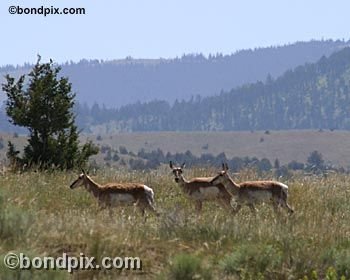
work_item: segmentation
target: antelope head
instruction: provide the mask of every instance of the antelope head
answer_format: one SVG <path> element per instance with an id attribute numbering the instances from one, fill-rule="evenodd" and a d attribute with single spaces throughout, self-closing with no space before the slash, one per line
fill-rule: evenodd
<path id="1" fill-rule="evenodd" d="M 175 177 L 175 182 L 178 183 L 182 177 L 183 170 L 181 170 L 185 167 L 185 163 L 182 164 L 181 167 L 177 167 L 173 165 L 172 161 L 170 161 L 169 165 L 172 170 L 173 173 Z"/>
<path id="2" fill-rule="evenodd" d="M 211 181 L 211 182 L 213 185 L 224 184 L 225 180 L 229 178 L 229 176 L 227 172 L 229 168 L 228 167 L 227 163 L 223 163 L 222 165 L 222 169 Z"/>
<path id="3" fill-rule="evenodd" d="M 87 178 L 87 175 L 83 169 L 82 168 L 82 172 L 78 177 L 70 186 L 71 189 L 73 189 L 84 184 L 85 185 L 87 184 L 85 183 Z"/>

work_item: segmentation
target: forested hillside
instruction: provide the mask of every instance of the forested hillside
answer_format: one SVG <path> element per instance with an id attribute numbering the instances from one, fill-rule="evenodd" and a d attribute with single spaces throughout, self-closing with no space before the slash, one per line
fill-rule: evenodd
<path id="1" fill-rule="evenodd" d="M 79 126 L 87 131 L 99 125 L 105 128 L 105 132 L 126 131 L 202 130 L 288 129 L 297 128 L 350 128 L 347 112 L 348 60 L 347 50 L 329 58 L 322 58 L 317 64 L 309 64 L 316 61 L 323 55 L 327 56 L 344 48 L 349 42 L 328 40 L 322 41 L 301 42 L 281 47 L 274 47 L 240 51 L 234 54 L 224 56 L 220 54 L 205 57 L 201 55 L 189 55 L 174 59 L 137 60 L 129 58 L 116 61 L 92 61 L 84 60 L 78 63 L 67 63 L 62 66 L 62 72 L 73 84 L 79 102 L 75 109 Z M 28 64 L 23 67 L 8 66 L 0 68 L 0 75 L 7 73 L 16 77 L 27 72 Z M 3 107 L 0 106 L 0 130 L 23 132 L 9 125 Z M 306 62 L 310 63 L 295 69 L 274 80 L 281 73 Z M 4 94 L 0 93 L 0 101 L 4 99 Z M 266 82 L 255 82 L 261 80 Z"/>
<path id="2" fill-rule="evenodd" d="M 165 101 L 155 101 L 124 106 L 117 110 L 102 108 L 96 105 L 91 108 L 79 106 L 78 110 L 80 117 L 80 122 L 89 121 L 89 125 L 109 122 L 107 130 L 114 131 L 118 130 L 127 131 L 160 131 L 165 130 L 172 131 L 181 130 L 185 131 L 198 130 L 249 130 L 272 129 L 316 129 L 320 128 L 339 129 L 350 129 L 350 48 L 346 48 L 327 57 L 323 57 L 316 63 L 299 66 L 293 70 L 289 70 L 275 80 L 269 75 L 265 82 L 257 82 L 245 85 L 211 97 L 196 97 L 186 101 L 175 101 L 172 105 Z"/>
<path id="3" fill-rule="evenodd" d="M 109 107 L 118 107 L 139 101 L 148 102 L 157 99 L 173 102 L 177 99 L 188 99 L 195 95 L 210 96 L 218 93 L 222 90 L 228 90 L 244 84 L 264 80 L 269 73 L 274 77 L 280 76 L 285 71 L 308 62 L 315 62 L 324 55 L 328 55 L 348 45 L 350 42 L 326 40 L 328 41 L 319 41 L 301 42 L 278 47 L 260 48 L 239 51 L 230 55 L 217 54 L 206 57 L 200 54 L 188 54 L 178 58 L 170 59 L 136 59 L 128 58 L 120 60 L 105 61 L 95 60 L 82 60 L 77 63 L 66 63 L 62 65 L 62 74 L 69 77 L 78 100 L 91 106 L 96 102 L 100 105 L 105 104 Z M 8 66 L 0 68 L 0 83 L 6 73 L 16 76 L 26 73 L 32 66 L 27 64 L 23 67 Z M 4 98 L 0 96 L 0 101 Z"/>

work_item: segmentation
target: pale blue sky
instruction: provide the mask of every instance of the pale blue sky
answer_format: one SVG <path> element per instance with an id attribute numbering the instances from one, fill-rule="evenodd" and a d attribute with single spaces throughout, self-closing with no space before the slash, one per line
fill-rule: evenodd
<path id="1" fill-rule="evenodd" d="M 131 56 L 137 58 L 151 58 L 180 56 L 185 53 L 201 53 L 205 54 L 221 52 L 227 54 L 243 49 L 263 46 L 278 45 L 313 39 L 350 39 L 350 1 L 346 0 L 302 0 L 219 0 L 215 1 L 197 0 L 137 0 L 73 0 L 1 0 L 0 7 L 1 44 L 0 65 L 11 64 L 19 64 L 36 61 L 36 54 L 40 53 L 46 61 L 50 57 L 56 62 L 77 61 L 83 58 L 94 59 L 116 59 Z M 7 8 L 11 5 L 26 7 L 54 6 L 62 8 L 67 7 L 85 7 L 86 15 L 47 16 L 33 15 L 10 15 Z"/>

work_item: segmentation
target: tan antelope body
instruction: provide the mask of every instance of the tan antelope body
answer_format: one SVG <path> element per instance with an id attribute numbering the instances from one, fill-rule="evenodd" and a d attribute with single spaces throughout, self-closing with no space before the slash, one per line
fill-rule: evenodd
<path id="1" fill-rule="evenodd" d="M 175 182 L 178 183 L 182 190 L 190 199 L 194 201 L 197 211 L 201 211 L 203 202 L 206 201 L 218 201 L 226 208 L 232 209 L 231 204 L 232 197 L 223 184 L 219 184 L 215 185 L 211 183 L 213 177 L 199 177 L 188 180 L 185 179 L 182 173 L 182 169 L 184 168 L 185 164 L 180 167 L 175 167 L 171 161 L 170 163 L 170 167 L 172 170 L 175 177 Z"/>
<path id="2" fill-rule="evenodd" d="M 108 208 L 122 206 L 133 205 L 137 205 L 141 211 L 144 216 L 145 212 L 145 208 L 157 214 L 153 204 L 154 204 L 154 194 L 153 190 L 149 187 L 143 184 L 135 183 L 108 183 L 104 185 L 101 185 L 95 182 L 83 171 L 79 176 L 70 186 L 71 190 L 81 185 L 84 185 L 85 189 L 93 195 L 98 201 L 99 206 L 102 208 Z"/>
<path id="3" fill-rule="evenodd" d="M 288 192 L 288 186 L 280 182 L 274 181 L 250 181 L 239 183 L 235 183 L 232 179 L 227 172 L 228 168 L 227 164 L 223 164 L 223 170 L 210 182 L 215 185 L 218 184 L 223 184 L 230 193 L 235 199 L 237 203 L 236 212 L 240 210 L 243 205 L 249 206 L 252 212 L 256 212 L 255 205 L 261 203 L 271 203 L 276 212 L 278 210 L 278 206 L 281 206 L 287 209 L 289 213 L 293 213 L 295 211 L 287 204 Z"/>

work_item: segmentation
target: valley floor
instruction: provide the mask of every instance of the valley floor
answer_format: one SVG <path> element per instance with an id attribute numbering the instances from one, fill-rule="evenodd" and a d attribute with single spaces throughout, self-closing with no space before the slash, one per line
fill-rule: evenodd
<path id="1" fill-rule="evenodd" d="M 109 145 L 116 150 L 121 146 L 125 146 L 128 150 L 137 153 L 142 147 L 147 151 L 155 150 L 159 148 L 163 151 L 173 153 L 178 152 L 183 153 L 188 150 L 196 155 L 200 155 L 204 153 L 209 153 L 216 155 L 224 152 L 228 158 L 236 157 L 257 157 L 258 159 L 267 158 L 273 163 L 277 157 L 283 165 L 293 160 L 300 162 L 305 162 L 310 153 L 316 150 L 322 153 L 326 162 L 329 162 L 335 165 L 346 167 L 350 166 L 350 131 L 339 131 L 291 130 L 285 131 L 255 131 L 251 132 L 247 131 L 223 132 L 161 132 L 139 133 L 121 133 L 113 135 L 100 135 L 100 141 L 96 141 L 96 136 L 84 136 L 101 145 Z"/>

